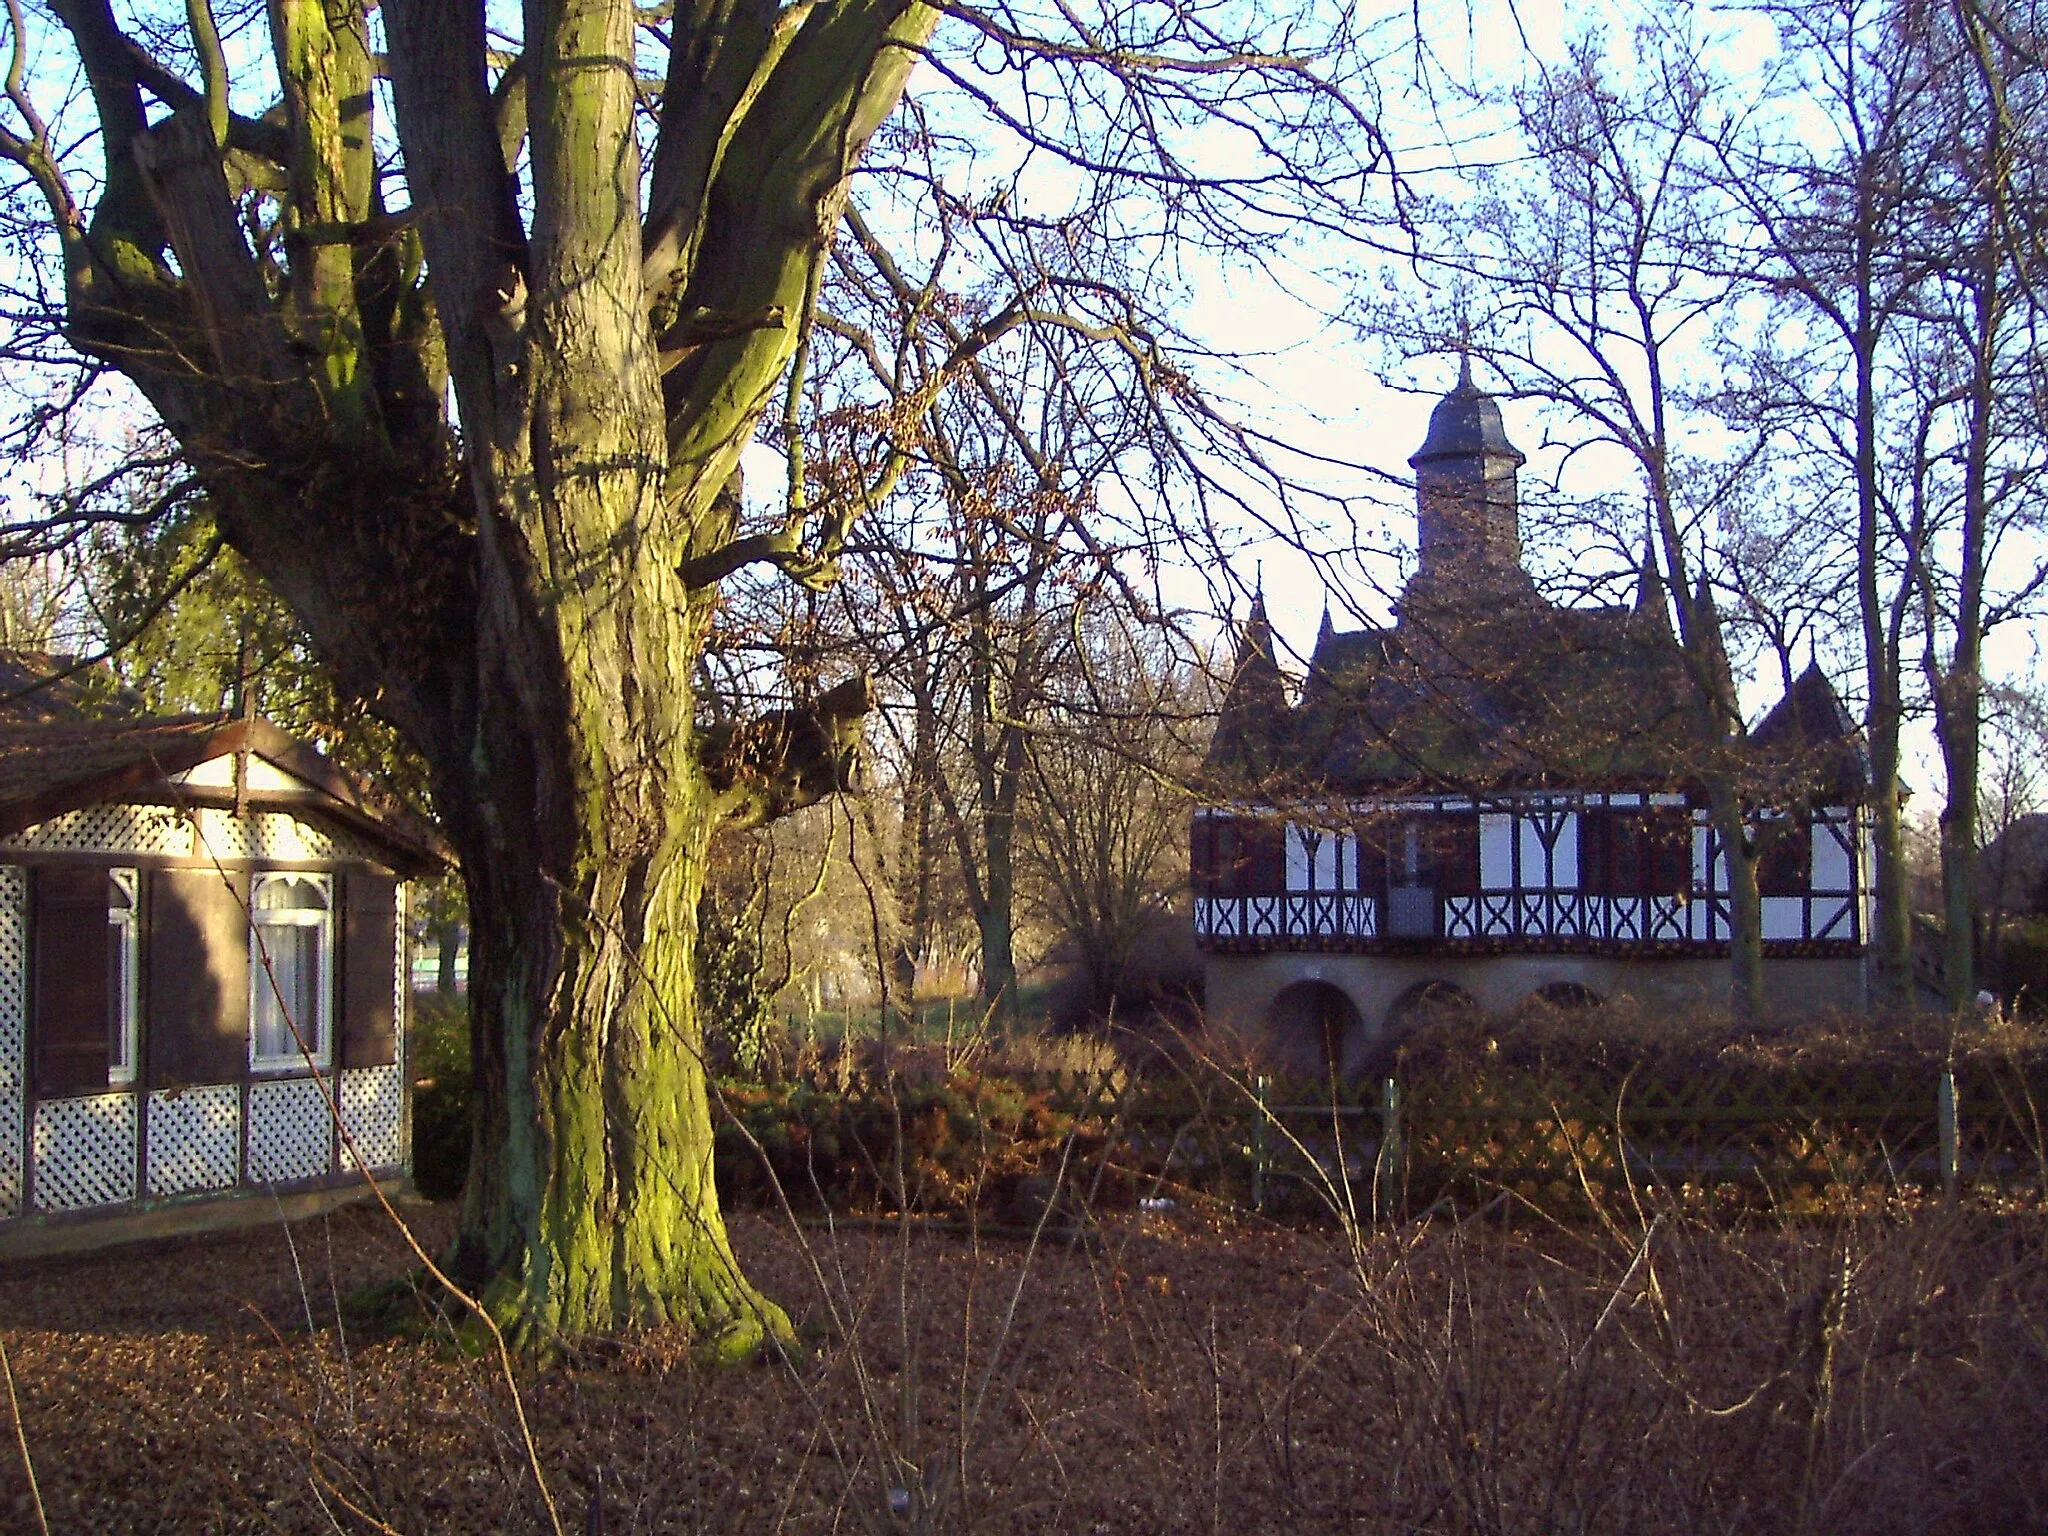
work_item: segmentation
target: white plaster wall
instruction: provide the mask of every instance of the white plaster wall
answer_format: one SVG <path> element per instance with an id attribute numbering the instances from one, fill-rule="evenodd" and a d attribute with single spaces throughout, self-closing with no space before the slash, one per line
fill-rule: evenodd
<path id="1" fill-rule="evenodd" d="M 1813 890 L 1826 892 L 1850 890 L 1853 885 L 1854 868 L 1850 851 L 1836 831 L 1848 829 L 1817 823 L 1812 832 L 1811 882 Z"/>
<path id="2" fill-rule="evenodd" d="M 1286 889 L 1292 893 L 1310 889 L 1311 853 L 1309 843 L 1310 833 L 1299 827 L 1290 824 L 1284 831 Z"/>
<path id="3" fill-rule="evenodd" d="M 1513 888 L 1514 817 L 1503 813 L 1484 813 L 1479 817 L 1480 835 L 1480 885 L 1484 891 L 1505 891 Z"/>

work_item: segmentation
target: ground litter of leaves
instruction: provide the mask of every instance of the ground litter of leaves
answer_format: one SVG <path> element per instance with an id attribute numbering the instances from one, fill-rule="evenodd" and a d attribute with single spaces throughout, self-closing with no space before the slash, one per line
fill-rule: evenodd
<path id="1" fill-rule="evenodd" d="M 828 1228 L 743 1212 L 731 1224 L 747 1271 L 796 1318 L 807 1348 L 795 1363 L 711 1368 L 665 1337 L 516 1378 L 518 1395 L 560 1525 L 570 1532 L 927 1530 L 1008 1532 L 1583 1531 L 2015 1531 L 2048 1525 L 2048 1293 L 2040 1222 L 1970 1213 L 1723 1229 L 1645 1214 L 1562 1227 L 1503 1207 L 1458 1223 L 1439 1219 L 1347 1238 L 1180 1210 L 1111 1216 L 1076 1242 L 1043 1243 L 886 1222 Z M 543 1531 L 551 1529 L 504 1374 L 426 1327 L 376 1336 L 352 1321 L 347 1298 L 415 1267 L 385 1216 L 359 1206 L 322 1219 L 11 1265 L 0 1277 L 0 1321 L 49 1528 L 58 1531 Z M 36 1529 L 12 1413 L 0 1431 L 0 1516 L 10 1529 Z M 450 1235 L 451 1208 L 405 1211 L 429 1251 Z"/>

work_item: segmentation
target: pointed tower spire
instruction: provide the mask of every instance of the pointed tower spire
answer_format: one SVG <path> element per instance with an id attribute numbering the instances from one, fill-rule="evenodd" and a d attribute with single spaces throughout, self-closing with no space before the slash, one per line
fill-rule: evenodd
<path id="1" fill-rule="evenodd" d="M 1251 607 L 1240 633 L 1228 689 L 1222 702 L 1209 757 L 1210 767 L 1235 777 L 1246 790 L 1270 778 L 1282 762 L 1283 738 L 1289 712 L 1284 678 L 1278 666 L 1261 580 L 1255 587 Z"/>
<path id="2" fill-rule="evenodd" d="M 1725 700 L 1733 700 L 1734 692 L 1732 670 L 1724 644 L 1722 626 L 1711 584 L 1703 572 L 1697 581 L 1693 598 L 1694 617 L 1698 632 L 1693 641 L 1705 659 L 1709 670 L 1709 681 Z"/>
<path id="3" fill-rule="evenodd" d="M 1655 521 L 1646 501 L 1646 523 L 1643 549 L 1638 568 L 1633 614 L 1636 619 L 1667 638 L 1671 633 L 1667 591 L 1663 580 L 1657 546 Z"/>

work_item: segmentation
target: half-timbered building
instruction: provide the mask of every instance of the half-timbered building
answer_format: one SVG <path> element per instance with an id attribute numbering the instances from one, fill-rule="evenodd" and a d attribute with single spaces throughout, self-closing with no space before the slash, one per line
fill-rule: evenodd
<path id="1" fill-rule="evenodd" d="M 1521 563 L 1516 474 L 1524 458 L 1508 440 L 1498 405 L 1466 375 L 1434 410 L 1427 439 L 1415 456 L 1420 559 L 1388 626 L 1339 633 L 1327 618 L 1298 689 L 1280 670 L 1262 598 L 1254 601 L 1207 765 L 1214 800 L 1193 814 L 1194 917 L 1211 1017 L 1308 1064 L 1331 1053 L 1352 1066 L 1424 1004 L 1454 1002 L 1507 1012 L 1534 998 L 1575 1006 L 1630 996 L 1680 1005 L 1725 999 L 1730 931 L 1726 861 L 1710 817 L 1685 707 L 1689 692 L 1654 551 L 1646 549 L 1632 603 L 1608 608 L 1560 607 L 1541 597 Z M 1861 1004 L 1868 923 L 1867 763 L 1855 728 L 1823 674 L 1810 669 L 1748 737 L 1741 776 L 1756 789 L 1764 949 L 1775 1001 L 1790 1012 Z"/>
<path id="2" fill-rule="evenodd" d="M 162 1231 L 235 1219 L 227 1205 L 254 1197 L 261 1212 L 314 1208 L 361 1184 L 364 1170 L 396 1181 L 408 1173 L 406 881 L 439 865 L 432 833 L 402 811 L 382 803 L 320 753 L 259 719 L 90 717 L 46 709 L 0 718 L 0 1253 L 63 1246 L 113 1230 Z"/>

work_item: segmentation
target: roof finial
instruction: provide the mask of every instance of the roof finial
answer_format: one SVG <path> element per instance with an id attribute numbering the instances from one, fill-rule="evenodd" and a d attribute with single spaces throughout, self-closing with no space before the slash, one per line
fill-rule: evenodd
<path id="1" fill-rule="evenodd" d="M 1469 315 L 1460 314 L 1458 348 L 1460 356 L 1460 370 L 1458 386 L 1462 391 L 1474 389 L 1471 352 L 1471 328 Z"/>

